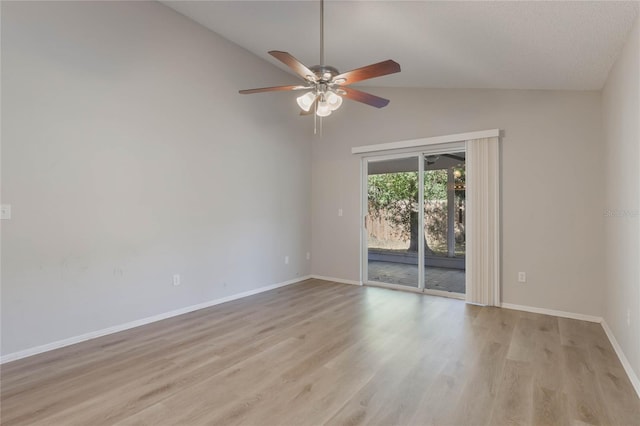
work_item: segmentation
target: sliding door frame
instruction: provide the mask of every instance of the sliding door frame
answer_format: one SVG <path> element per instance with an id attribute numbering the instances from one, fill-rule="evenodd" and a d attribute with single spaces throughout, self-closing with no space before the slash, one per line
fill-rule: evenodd
<path id="1" fill-rule="evenodd" d="M 368 214 L 368 171 L 370 162 L 378 162 L 397 159 L 417 157 L 418 161 L 419 190 L 418 199 L 420 213 L 418 217 L 418 242 L 424 241 L 424 206 L 425 198 L 424 178 L 425 170 L 424 166 L 425 156 L 456 152 L 466 152 L 466 142 L 454 141 L 427 146 L 423 146 L 418 150 L 413 150 L 395 154 L 374 154 L 361 157 L 361 224 L 360 228 L 361 242 L 361 282 L 365 285 L 382 287 L 460 299 L 466 299 L 466 294 L 429 289 L 426 288 L 425 271 L 425 260 L 424 243 L 418 243 L 418 288 L 395 284 L 369 281 L 368 272 L 368 233 L 366 227 L 366 221 Z"/>

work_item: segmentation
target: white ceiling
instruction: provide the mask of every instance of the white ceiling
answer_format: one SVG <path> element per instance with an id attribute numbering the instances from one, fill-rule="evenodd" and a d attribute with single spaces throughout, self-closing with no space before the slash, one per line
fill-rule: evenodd
<path id="1" fill-rule="evenodd" d="M 402 67 L 402 73 L 367 81 L 368 86 L 455 88 L 552 89 L 595 90 L 602 88 L 610 69 L 622 47 L 638 13 L 639 2 L 587 1 L 504 1 L 437 2 L 429 1 L 348 1 L 328 0 L 325 5 L 325 37 L 326 63 L 344 71 L 388 59 L 395 59 Z M 319 1 L 239 1 L 163 1 L 166 5 L 263 58 L 285 69 L 280 63 L 266 53 L 270 50 L 285 50 L 309 66 L 319 63 Z M 290 84 L 296 81 L 293 77 L 290 81 L 277 81 L 272 84 Z"/>

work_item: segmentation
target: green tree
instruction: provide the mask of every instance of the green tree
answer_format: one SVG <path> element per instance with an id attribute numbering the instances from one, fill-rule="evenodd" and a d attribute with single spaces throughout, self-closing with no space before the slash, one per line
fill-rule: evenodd
<path id="1" fill-rule="evenodd" d="M 418 252 L 418 213 L 418 172 L 399 172 L 394 173 L 371 175 L 368 179 L 368 195 L 369 211 L 375 216 L 383 216 L 400 229 L 402 237 L 410 241 L 408 251 Z M 431 170 L 424 173 L 425 185 L 425 199 L 447 200 L 447 170 Z M 434 254 L 424 239 L 425 253 Z"/>

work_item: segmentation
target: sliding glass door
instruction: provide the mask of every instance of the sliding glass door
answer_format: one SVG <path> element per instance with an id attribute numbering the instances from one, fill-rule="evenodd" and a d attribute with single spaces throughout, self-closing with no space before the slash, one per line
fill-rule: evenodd
<path id="1" fill-rule="evenodd" d="M 464 295 L 465 291 L 465 232 L 464 228 L 465 218 L 465 154 L 464 149 L 447 151 L 442 148 L 435 152 L 407 154 L 363 159 L 363 190 L 363 279 L 365 283 L 398 286 L 436 294 Z"/>

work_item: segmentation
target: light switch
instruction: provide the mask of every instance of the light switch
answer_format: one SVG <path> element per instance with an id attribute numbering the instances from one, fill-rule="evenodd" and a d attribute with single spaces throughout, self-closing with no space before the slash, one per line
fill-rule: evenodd
<path id="1" fill-rule="evenodd" d="M 1 211 L 0 218 L 3 220 L 7 220 L 11 219 L 11 205 L 9 204 L 2 204 L 1 207 Z"/>

